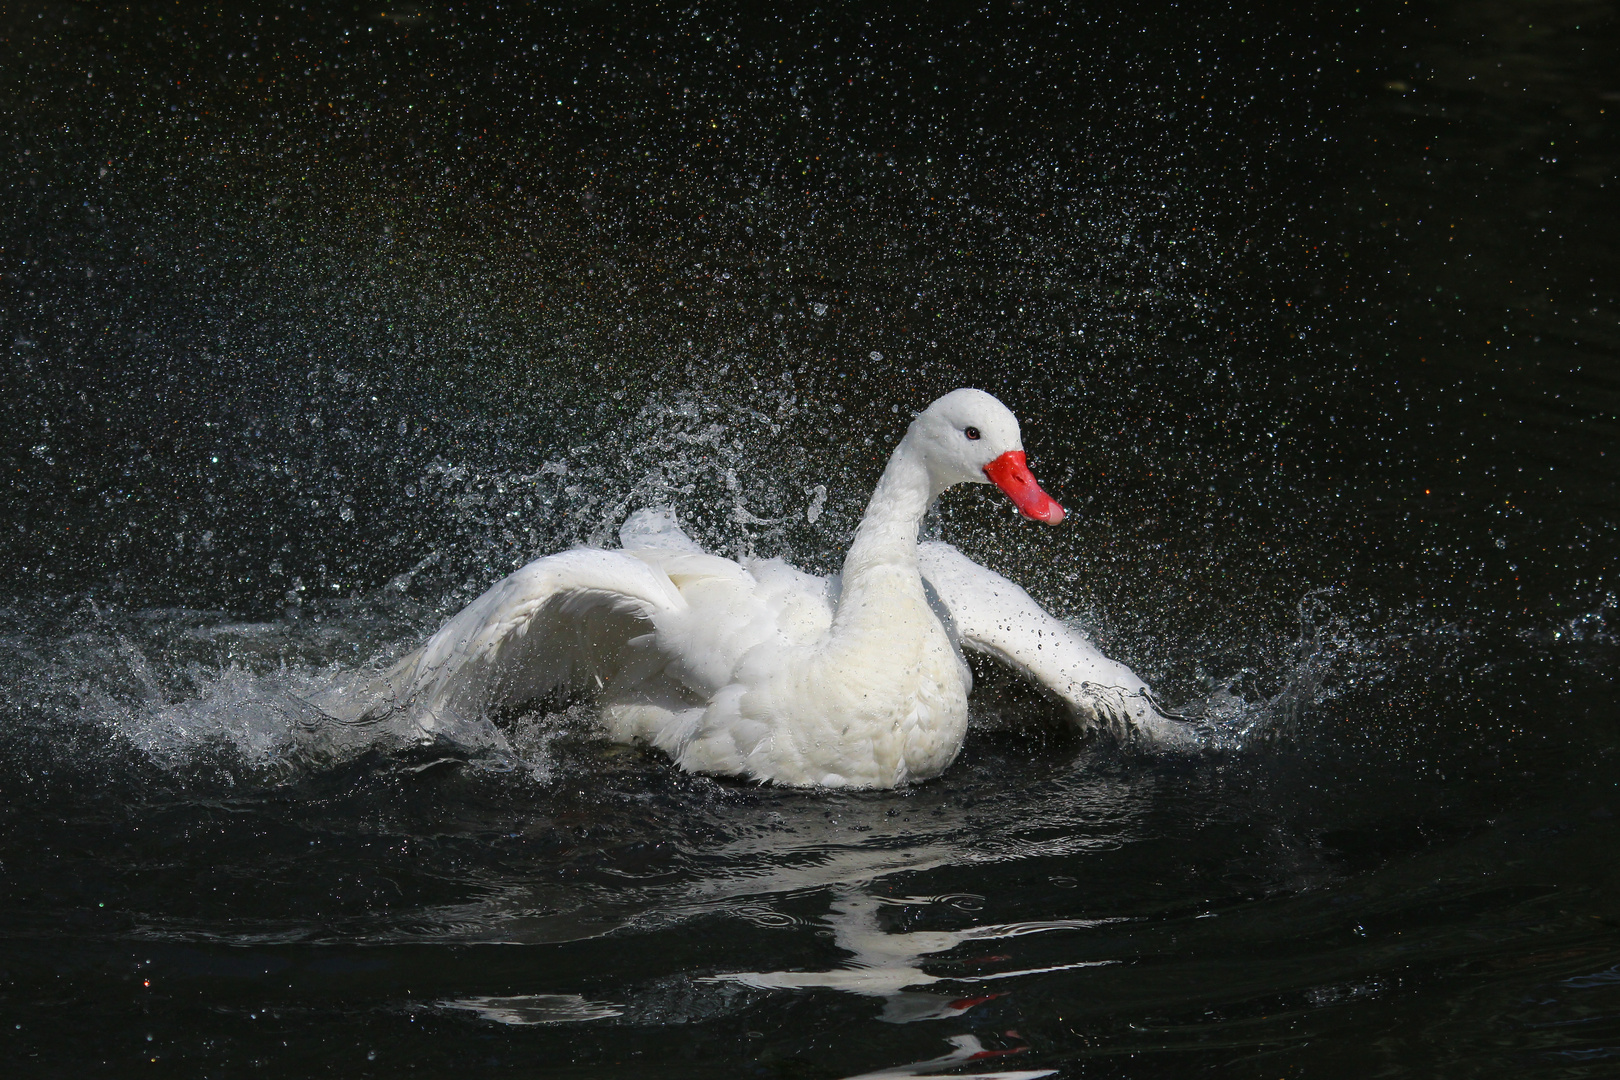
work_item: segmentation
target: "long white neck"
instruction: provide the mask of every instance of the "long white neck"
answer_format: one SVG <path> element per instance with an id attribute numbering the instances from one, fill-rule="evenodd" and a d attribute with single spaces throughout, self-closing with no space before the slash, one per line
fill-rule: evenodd
<path id="1" fill-rule="evenodd" d="M 913 578 L 918 600 L 922 598 L 917 546 L 919 526 L 932 500 L 938 495 L 921 453 L 908 435 L 895 450 L 872 495 L 843 564 L 842 589 L 836 625 L 853 629 L 853 623 L 867 621 L 860 613 L 874 588 L 890 594 L 897 584 L 906 592 Z M 864 616 L 881 619 L 880 611 L 868 610 Z"/>

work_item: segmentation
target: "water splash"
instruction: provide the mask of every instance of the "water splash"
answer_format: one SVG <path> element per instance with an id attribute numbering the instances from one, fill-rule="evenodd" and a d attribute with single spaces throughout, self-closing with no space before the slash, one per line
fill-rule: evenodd
<path id="1" fill-rule="evenodd" d="M 246 624 L 219 613 L 176 610 L 110 614 L 89 601 L 64 617 L 11 611 L 12 632 L 0 641 L 0 706 L 22 719 L 33 748 L 57 746 L 45 756 L 133 756 L 179 775 L 206 763 L 226 781 L 285 778 L 332 767 L 370 752 L 396 753 L 431 741 L 483 767 L 521 770 L 538 782 L 555 780 L 555 740 L 593 730 L 594 713 L 588 703 L 570 702 L 519 716 L 500 726 L 477 716 L 426 737 L 402 718 L 346 725 L 313 705 L 413 645 L 431 625 L 419 609 L 399 607 L 395 582 L 374 597 L 291 620 Z M 1205 688 L 1168 711 L 1194 724 L 1196 748 L 1233 753 L 1258 744 L 1309 743 L 1314 719 L 1348 696 L 1432 670 L 1456 667 L 1472 636 L 1467 629 L 1411 613 L 1379 619 L 1325 590 L 1301 598 L 1297 633 L 1268 666 L 1255 665 L 1205 679 Z M 1577 633 L 1588 644 L 1608 640 L 1601 613 L 1573 618 L 1547 631 L 1547 644 L 1560 644 Z M 644 488 L 650 497 L 669 495 L 682 470 L 715 467 L 678 463 Z M 751 527 L 729 522 L 742 536 Z M 12 746 L 25 745 L 15 731 Z"/>

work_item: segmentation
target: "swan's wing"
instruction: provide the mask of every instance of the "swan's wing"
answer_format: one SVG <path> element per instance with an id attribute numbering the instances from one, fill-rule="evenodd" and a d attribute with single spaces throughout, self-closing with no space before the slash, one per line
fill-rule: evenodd
<path id="1" fill-rule="evenodd" d="M 811 647 L 830 630 L 840 579 L 815 576 L 796 569 L 779 558 L 750 560 L 748 569 L 758 584 L 756 593 L 775 615 L 777 629 L 789 643 L 802 647 Z"/>
<path id="2" fill-rule="evenodd" d="M 962 647 L 989 654 L 1062 697 L 1081 722 L 1141 733 L 1158 741 L 1181 742 L 1190 738 L 1186 725 L 1161 715 L 1151 702 L 1148 686 L 1124 665 L 1108 658 L 1083 636 L 1045 611 L 1018 584 L 977 564 L 949 544 L 932 542 L 918 546 L 922 575 L 948 611 Z"/>
<path id="3" fill-rule="evenodd" d="M 380 675 L 316 702 L 318 708 L 345 722 L 368 722 L 405 712 L 425 733 L 478 720 L 491 709 L 522 705 L 564 685 L 600 687 L 613 678 L 629 655 L 631 640 L 651 631 L 650 621 L 659 615 L 684 609 L 686 603 L 664 572 L 625 552 L 577 549 L 538 559 L 496 583 L 443 626 L 423 646 Z"/>

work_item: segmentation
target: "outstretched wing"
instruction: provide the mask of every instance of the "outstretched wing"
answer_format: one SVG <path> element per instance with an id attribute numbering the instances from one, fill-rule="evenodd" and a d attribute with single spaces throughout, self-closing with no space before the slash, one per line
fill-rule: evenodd
<path id="1" fill-rule="evenodd" d="M 962 647 L 989 654 L 1062 697 L 1082 723 L 1110 726 L 1123 733 L 1136 732 L 1159 741 L 1182 742 L 1190 737 L 1185 724 L 1161 715 L 1151 702 L 1148 685 L 1125 666 L 1108 658 L 1083 636 L 1045 611 L 1016 583 L 971 561 L 951 544 L 932 542 L 919 545 L 920 571 L 950 615 Z"/>
<path id="2" fill-rule="evenodd" d="M 314 704 L 335 718 L 350 723 L 379 720 L 403 712 L 426 733 L 480 719 L 492 709 L 522 705 L 562 686 L 602 686 L 618 672 L 631 640 L 650 631 L 654 616 L 684 608 L 685 602 L 666 574 L 625 552 L 581 548 L 538 559 L 501 580 L 444 625 L 423 646 L 377 676 L 337 692 Z"/>

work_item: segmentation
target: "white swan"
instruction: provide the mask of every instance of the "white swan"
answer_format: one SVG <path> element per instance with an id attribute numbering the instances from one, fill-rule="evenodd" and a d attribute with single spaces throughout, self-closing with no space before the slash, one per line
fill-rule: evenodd
<path id="1" fill-rule="evenodd" d="M 619 741 L 645 741 L 665 751 L 685 770 L 807 787 L 887 788 L 936 776 L 956 758 L 966 734 L 971 676 L 962 648 L 988 653 L 1062 697 L 1080 724 L 1109 724 L 1163 741 L 1183 739 L 1183 725 L 1156 713 L 1144 682 L 1038 606 L 1021 588 L 942 543 L 918 543 L 918 527 L 932 500 L 957 483 L 996 483 L 1027 517 L 1058 524 L 1065 513 L 1037 484 L 1026 465 L 1018 421 L 996 398 L 979 390 L 957 389 L 918 414 L 887 463 L 838 575 L 823 579 L 802 573 L 776 558 L 738 563 L 702 552 L 665 511 L 640 510 L 621 529 L 622 550 L 576 549 L 538 559 L 497 583 L 393 668 L 322 708 L 353 723 L 404 713 L 427 734 L 455 722 L 477 721 L 494 708 L 521 706 L 567 685 L 599 690 L 605 727 Z"/>

